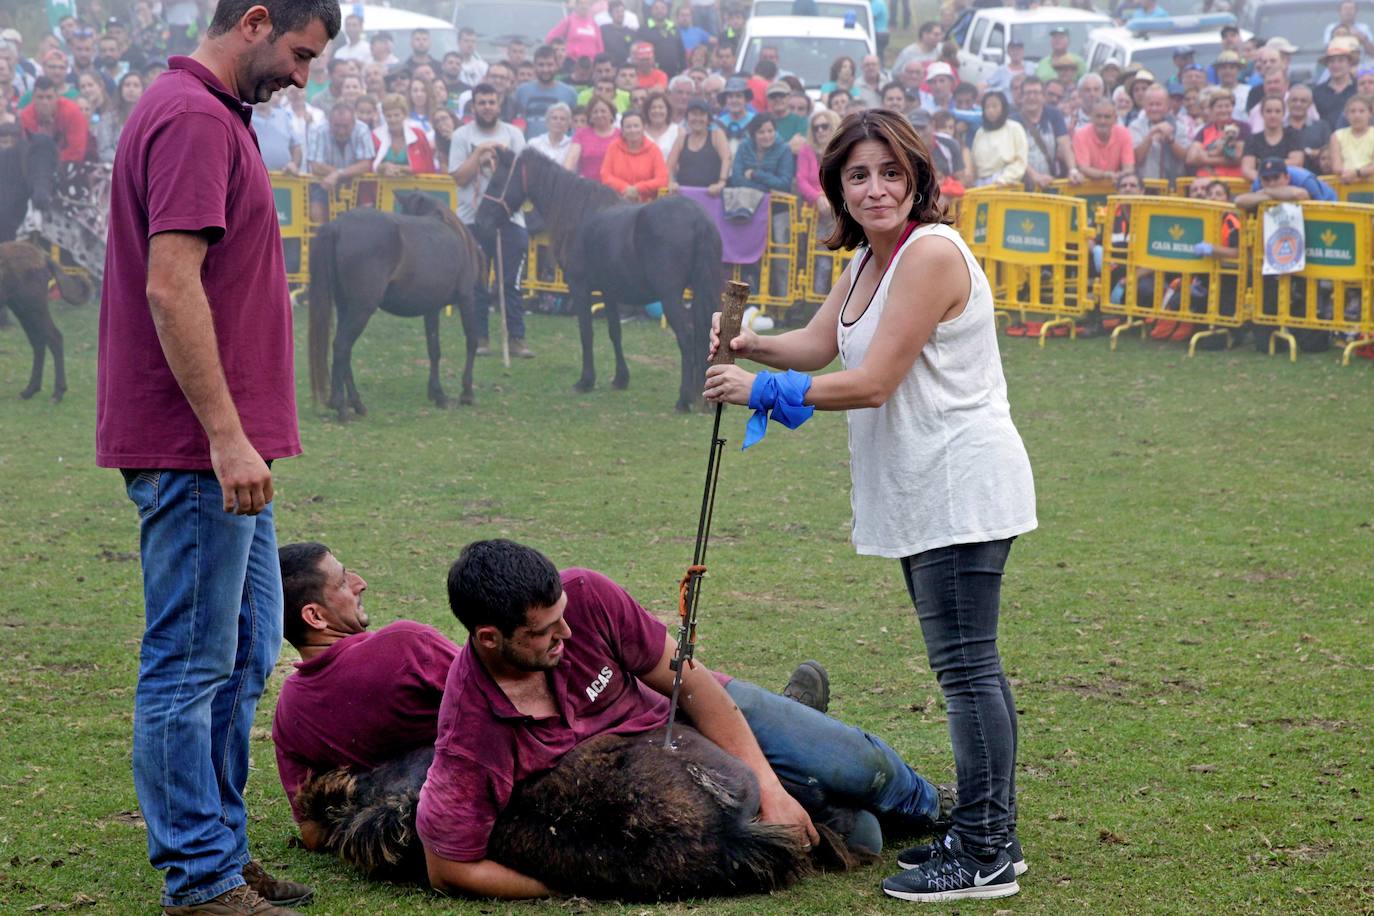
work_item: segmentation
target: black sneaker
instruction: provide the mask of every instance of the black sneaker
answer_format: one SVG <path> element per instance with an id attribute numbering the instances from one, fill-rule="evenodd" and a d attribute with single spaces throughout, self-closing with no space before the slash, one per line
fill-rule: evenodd
<path id="1" fill-rule="evenodd" d="M 830 695 L 828 673 L 818 661 L 806 660 L 795 669 L 783 690 L 782 695 L 822 713 L 827 713 Z"/>
<path id="2" fill-rule="evenodd" d="M 881 883 L 884 893 L 895 898 L 920 902 L 937 902 L 967 899 L 985 899 L 1005 897 L 1019 892 L 1012 861 L 1006 849 L 1001 849 L 990 860 L 985 861 L 965 852 L 957 835 L 951 831 L 925 863 L 886 879 Z"/>
<path id="3" fill-rule="evenodd" d="M 898 854 L 897 863 L 904 870 L 914 869 L 928 861 L 942 845 L 942 840 L 935 840 L 928 843 L 909 848 Z M 1012 861 L 1014 873 L 1017 878 L 1029 871 L 1017 836 L 1014 832 L 1006 847 L 1008 854 Z"/>

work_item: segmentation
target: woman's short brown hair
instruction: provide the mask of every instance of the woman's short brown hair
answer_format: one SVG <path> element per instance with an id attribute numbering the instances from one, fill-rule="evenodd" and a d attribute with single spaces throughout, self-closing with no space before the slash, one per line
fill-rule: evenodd
<path id="1" fill-rule="evenodd" d="M 842 172 L 854 147 L 866 140 L 877 140 L 892 150 L 898 169 L 903 175 L 909 196 L 916 194 L 908 220 L 923 224 L 952 222 L 940 200 L 939 180 L 924 142 L 903 116 L 886 110 L 869 108 L 846 116 L 825 149 L 820 165 L 820 183 L 835 215 L 835 228 L 824 243 L 832 250 L 842 248 L 851 250 L 867 241 L 863 229 L 844 207 Z"/>
<path id="2" fill-rule="evenodd" d="M 404 115 L 409 115 L 410 111 L 410 107 L 405 96 L 398 93 L 391 93 L 383 97 L 381 101 L 380 108 L 384 114 L 389 110 L 398 110 Z"/>

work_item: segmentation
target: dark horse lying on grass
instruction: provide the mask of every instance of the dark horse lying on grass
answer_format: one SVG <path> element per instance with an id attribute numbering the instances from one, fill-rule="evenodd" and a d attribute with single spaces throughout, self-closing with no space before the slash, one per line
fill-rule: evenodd
<path id="1" fill-rule="evenodd" d="M 313 396 L 337 411 L 340 421 L 347 419 L 349 406 L 360 416 L 367 413 L 353 380 L 351 350 L 377 308 L 401 317 L 424 317 L 430 367 L 427 396 L 440 408 L 449 405 L 439 377 L 440 346 L 439 311 L 449 304 L 458 307 L 467 341 L 460 403 L 473 403 L 472 372 L 477 343 L 474 288 L 485 272 L 485 261 L 475 240 L 450 210 L 425 193 L 398 194 L 403 214 L 391 214 L 367 207 L 349 211 L 320 229 L 310 246 L 309 359 Z M 333 342 L 332 372 L 328 353 L 330 325 L 335 306 L 339 312 L 338 329 Z"/>
<path id="2" fill-rule="evenodd" d="M 55 374 L 51 402 L 60 403 L 67 388 L 65 375 L 63 337 L 51 318 L 48 296 L 49 280 L 55 280 L 63 299 L 71 304 L 83 304 L 91 292 L 86 281 L 68 275 L 42 250 L 27 242 L 10 241 L 0 243 L 0 310 L 7 306 L 14 314 L 25 331 L 33 350 L 33 362 L 29 383 L 20 394 L 20 398 L 29 399 L 41 389 L 46 351 L 51 349 Z"/>
<path id="3" fill-rule="evenodd" d="M 535 878 L 562 893 L 595 898 L 647 901 L 775 891 L 816 869 L 843 870 L 876 860 L 874 853 L 847 847 L 843 838 L 853 829 L 854 812 L 807 796 L 805 788 L 789 786 L 811 813 L 822 842 L 807 854 L 794 828 L 758 823 L 759 788 L 751 770 L 693 730 L 679 727 L 675 748 L 664 750 L 662 730 L 635 737 L 600 735 L 574 748 L 554 769 L 519 786 L 496 825 L 488 845 L 489 858 Z M 335 853 L 373 878 L 427 883 L 424 853 L 415 831 L 416 804 L 434 749 L 424 748 L 368 772 L 332 771 L 303 784 L 296 798 L 305 822 L 319 826 L 305 837 L 308 847 Z"/>
<path id="4" fill-rule="evenodd" d="M 586 392 L 594 386 L 591 303 L 593 291 L 601 291 L 616 361 L 613 388 L 626 388 L 630 375 L 621 349 L 620 306 L 642 306 L 658 300 L 677 339 L 683 362 L 677 409 L 687 411 L 703 389 L 711 314 L 717 309 L 722 285 L 721 239 L 713 222 L 699 206 L 683 197 L 669 196 L 641 205 L 630 205 L 605 185 L 578 177 L 530 148 L 516 156 L 503 148 L 478 212 L 478 223 L 485 228 L 499 226 L 529 200 L 541 214 L 552 240 L 555 257 L 564 273 L 579 326 L 584 367 L 575 389 Z M 684 291 L 692 288 L 693 304 L 684 303 Z"/>

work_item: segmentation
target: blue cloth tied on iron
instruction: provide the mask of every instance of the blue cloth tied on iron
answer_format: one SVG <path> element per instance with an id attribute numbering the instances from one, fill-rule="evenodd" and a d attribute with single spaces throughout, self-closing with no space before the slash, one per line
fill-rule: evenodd
<path id="1" fill-rule="evenodd" d="M 748 421 L 742 451 L 764 438 L 769 418 L 791 429 L 795 429 L 811 418 L 816 408 L 804 404 L 804 399 L 812 383 L 812 376 L 792 370 L 784 372 L 761 371 L 757 374 L 752 387 L 748 406 L 755 411 Z"/>

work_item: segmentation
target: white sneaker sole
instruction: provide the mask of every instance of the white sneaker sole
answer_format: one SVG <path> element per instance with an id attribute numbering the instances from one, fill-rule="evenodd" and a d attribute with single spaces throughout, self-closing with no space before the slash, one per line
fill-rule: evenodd
<path id="1" fill-rule="evenodd" d="M 1013 862 L 1013 868 L 1015 877 L 1019 877 L 1025 874 L 1028 870 L 1028 866 L 1024 859 Z M 899 861 L 898 864 L 901 869 L 908 870 L 918 867 L 916 865 L 903 863 Z"/>
<path id="2" fill-rule="evenodd" d="M 924 893 L 897 891 L 883 887 L 884 893 L 892 897 L 914 902 L 940 902 L 973 899 L 991 899 L 1005 897 L 1017 894 L 1020 889 L 1018 883 L 1014 881 L 1010 883 L 983 887 L 969 887 L 949 891 Z"/>

